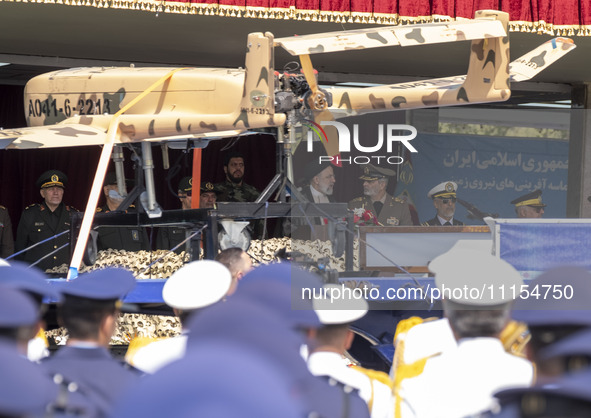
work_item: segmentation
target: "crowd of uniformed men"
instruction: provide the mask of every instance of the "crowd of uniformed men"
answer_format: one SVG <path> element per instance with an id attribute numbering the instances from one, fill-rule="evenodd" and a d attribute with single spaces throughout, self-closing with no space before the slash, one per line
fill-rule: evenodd
<path id="1" fill-rule="evenodd" d="M 530 282 L 529 286 L 571 285 L 575 291 L 570 299 L 513 299 L 510 292 L 499 292 L 475 299 L 468 294 L 451 292 L 443 300 L 443 318 L 410 317 L 397 323 L 394 341 L 395 350 L 390 374 L 356 366 L 345 356 L 355 337 L 349 325 L 367 314 L 369 305 L 363 298 L 347 298 L 340 285 L 324 284 L 318 276 L 285 261 L 253 267 L 248 256 L 239 248 L 221 251 L 217 259 L 191 262 L 178 270 L 163 284 L 162 297 L 182 323 L 182 335 L 153 341 L 139 338 L 131 342 L 124 361 L 112 356 L 108 348 L 124 298 L 137 284 L 131 272 L 116 267 L 87 272 L 72 282 L 58 286 L 50 284 L 41 271 L 18 262 L 0 266 L 0 363 L 3 383 L 0 387 L 0 417 L 72 416 L 95 417 L 165 416 L 178 417 L 354 417 L 591 417 L 591 321 L 587 304 L 591 297 L 591 273 L 580 267 L 553 268 Z M 429 265 L 439 289 L 490 286 L 509 288 L 523 284 L 520 274 L 510 264 L 481 250 L 457 248 L 437 257 Z M 68 332 L 67 343 L 50 354 L 43 342 L 43 319 L 45 297 L 58 301 L 58 319 Z"/>
<path id="2" fill-rule="evenodd" d="M 68 262 L 70 251 L 68 247 L 71 215 L 78 210 L 64 203 L 64 195 L 68 180 L 67 175 L 59 170 L 49 170 L 41 175 L 36 183 L 43 201 L 29 206 L 23 212 L 18 224 L 15 243 L 12 233 L 12 224 L 6 208 L 0 206 L 0 257 L 6 258 L 16 251 L 20 253 L 17 258 L 36 265 L 45 270 Z M 364 220 L 364 225 L 405 226 L 413 225 L 410 206 L 403 198 L 391 196 L 387 191 L 389 179 L 395 175 L 395 171 L 367 164 L 359 178 L 363 183 L 363 196 L 351 200 L 348 205 L 358 219 Z M 224 160 L 225 181 L 217 184 L 203 182 L 200 186 L 199 208 L 213 208 L 216 202 L 254 202 L 260 194 L 255 188 L 243 181 L 245 169 L 244 157 L 237 153 L 229 153 Z M 145 227 L 114 227 L 102 226 L 98 228 L 97 250 L 109 249 L 135 251 L 152 249 L 151 241 Z M 302 197 L 312 203 L 329 203 L 334 201 L 332 197 L 335 181 L 334 168 L 328 163 L 311 163 L 304 169 L 304 176 L 307 183 L 301 190 Z M 457 198 L 457 184 L 452 181 L 446 181 L 432 188 L 428 193 L 436 210 L 436 216 L 421 224 L 427 226 L 462 226 L 463 222 L 454 217 Z M 540 189 L 511 201 L 518 217 L 541 217 L 546 205 L 542 203 Z M 117 211 L 124 198 L 119 192 L 115 172 L 108 172 L 104 182 L 104 204 L 96 209 L 99 214 Z M 187 248 L 178 246 L 186 237 L 186 229 L 181 227 L 164 227 L 158 229 L 155 248 L 168 250 L 175 248 L 178 253 Z M 178 186 L 178 195 L 182 209 L 190 209 L 193 186 L 191 177 L 183 177 Z M 311 224 L 322 224 L 326 221 L 321 218 L 294 223 L 294 228 L 290 231 L 294 237 L 300 237 L 302 231 L 297 229 L 303 225 L 304 229 Z M 123 212 L 136 213 L 135 205 L 130 205 Z M 132 182 L 125 180 L 125 187 L 130 186 Z M 253 231 L 259 235 L 261 231 Z"/>
<path id="3" fill-rule="evenodd" d="M 84 274 L 66 286 L 50 286 L 41 270 L 13 261 L 0 267 L 0 361 L 4 384 L 0 388 L 0 416 L 53 416 L 122 417 L 137 416 L 278 417 L 350 417 L 591 416 L 591 369 L 587 369 L 591 355 L 591 316 L 587 308 L 590 295 L 591 272 L 569 266 L 549 271 L 534 281 L 541 285 L 572 284 L 576 296 L 548 305 L 533 299 L 514 301 L 509 293 L 475 300 L 452 293 L 443 300 L 443 318 L 407 318 L 393 328 L 395 351 L 390 374 L 351 365 L 346 356 L 354 338 L 350 325 L 369 311 L 365 299 L 302 298 L 302 289 L 333 289 L 316 275 L 284 262 L 255 267 L 246 252 L 235 248 L 222 251 L 215 260 L 194 261 L 177 270 L 163 287 L 162 297 L 182 322 L 181 336 L 149 342 L 139 339 L 132 341 L 124 361 L 113 358 L 108 349 L 125 296 L 136 285 L 133 275 L 124 269 L 109 268 Z M 40 242 L 21 257 L 45 269 L 68 261 L 67 234 L 55 235 L 68 230 L 72 208 L 62 203 L 68 177 L 56 169 L 42 174 L 36 183 L 44 202 L 26 207 L 17 227 L 16 252 Z M 520 274 L 506 262 L 477 250 L 453 249 L 429 263 L 438 287 L 522 286 Z M 348 204 L 360 219 L 386 226 L 413 225 L 409 205 L 385 191 L 392 171 L 368 165 L 363 171 L 363 195 Z M 223 163 L 227 181 L 216 185 L 206 182 L 201 185 L 200 208 L 212 207 L 218 201 L 254 201 L 259 191 L 243 182 L 244 159 L 234 154 Z M 149 249 L 146 230 L 141 227 L 101 227 L 97 247 L 132 250 Z M 437 215 L 423 225 L 464 225 L 454 217 L 458 184 L 448 180 L 428 191 Z M 301 190 L 306 200 L 317 203 L 330 203 L 335 179 L 332 166 L 311 165 L 306 168 L 307 185 Z M 50 355 L 43 339 L 44 297 L 59 301 L 58 320 L 68 331 L 68 343 Z M 544 209 L 539 190 L 513 200 L 518 217 L 541 217 Z M 114 173 L 107 174 L 104 184 L 105 203 L 97 212 L 115 211 L 123 200 Z M 158 245 L 168 250 L 184 239 L 184 231 L 165 227 L 158 232 Z M 10 220 L 1 208 L 3 258 L 13 253 Z M 192 178 L 182 178 L 177 191 L 183 209 L 191 208 Z"/>

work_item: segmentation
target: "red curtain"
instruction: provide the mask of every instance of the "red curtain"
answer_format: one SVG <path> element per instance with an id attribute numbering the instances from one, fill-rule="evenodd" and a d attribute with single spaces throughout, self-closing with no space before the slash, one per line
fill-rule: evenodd
<path id="1" fill-rule="evenodd" d="M 269 18 L 320 21 L 337 21 L 396 24 L 401 23 L 428 22 L 461 18 L 473 18 L 476 10 L 488 9 L 501 10 L 510 13 L 511 30 L 518 31 L 574 35 L 591 35 L 591 0 L 514 0 L 192 0 L 176 0 L 165 2 L 167 11 L 185 13 L 210 14 L 237 17 Z M 127 0 L 118 0 L 117 2 L 121 7 Z M 154 0 L 145 0 L 145 3 L 154 3 Z"/>

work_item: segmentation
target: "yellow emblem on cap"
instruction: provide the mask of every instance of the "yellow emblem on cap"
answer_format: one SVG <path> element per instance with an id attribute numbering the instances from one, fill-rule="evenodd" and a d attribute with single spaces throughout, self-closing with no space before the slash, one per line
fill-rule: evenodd
<path id="1" fill-rule="evenodd" d="M 189 181 L 189 185 L 192 186 L 192 178 L 190 178 Z"/>
<path id="2" fill-rule="evenodd" d="M 57 182 L 59 181 L 59 177 L 55 174 L 51 176 L 51 181 L 53 182 Z"/>
<path id="3" fill-rule="evenodd" d="M 452 183 L 450 182 L 448 182 L 445 186 L 445 190 L 448 192 L 452 192 L 454 191 L 454 187 Z"/>
<path id="4" fill-rule="evenodd" d="M 367 175 L 371 172 L 370 171 L 369 167 L 365 166 L 364 169 L 364 174 Z"/>
<path id="5" fill-rule="evenodd" d="M 214 189 L 214 187 L 212 183 L 211 182 L 207 182 L 205 185 L 205 189 L 210 191 Z"/>

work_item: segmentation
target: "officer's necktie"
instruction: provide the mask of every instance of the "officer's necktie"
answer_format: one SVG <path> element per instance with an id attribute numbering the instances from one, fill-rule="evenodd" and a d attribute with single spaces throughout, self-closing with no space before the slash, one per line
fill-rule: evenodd
<path id="1" fill-rule="evenodd" d="M 377 216 L 379 217 L 379 215 L 383 206 L 383 203 L 379 201 L 377 201 L 373 203 L 374 208 Z"/>

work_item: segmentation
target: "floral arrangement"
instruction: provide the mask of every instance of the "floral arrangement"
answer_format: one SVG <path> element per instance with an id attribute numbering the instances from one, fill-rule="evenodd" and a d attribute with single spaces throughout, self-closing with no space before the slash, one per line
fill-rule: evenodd
<path id="1" fill-rule="evenodd" d="M 356 208 L 353 210 L 354 214 L 354 222 L 357 227 L 363 226 L 379 226 L 379 222 L 372 212 L 368 209 L 362 208 Z"/>

